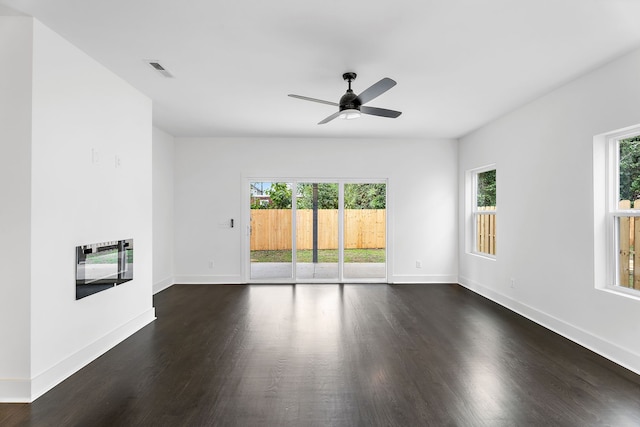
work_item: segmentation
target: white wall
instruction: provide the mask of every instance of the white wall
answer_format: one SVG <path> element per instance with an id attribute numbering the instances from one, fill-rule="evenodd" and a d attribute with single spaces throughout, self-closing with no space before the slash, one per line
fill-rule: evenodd
<path id="1" fill-rule="evenodd" d="M 154 126 L 153 131 L 153 289 L 155 293 L 173 284 L 174 269 L 173 265 L 174 255 L 174 143 L 174 137 Z"/>
<path id="2" fill-rule="evenodd" d="M 30 111 L 20 113 L 18 120 L 30 122 L 31 141 L 22 135 L 13 143 L 20 146 L 16 175 L 11 179 L 30 199 L 30 213 L 22 195 L 15 198 L 26 216 L 15 222 L 16 227 L 30 228 L 30 242 L 15 247 L 30 258 L 30 302 L 25 308 L 31 327 L 25 331 L 31 346 L 26 359 L 30 365 L 28 391 L 12 388 L 12 394 L 0 395 L 0 400 L 31 401 L 155 318 L 152 303 L 151 101 L 133 88 L 37 21 L 32 20 L 33 47 L 23 46 L 32 53 L 33 63 L 30 71 L 22 63 L 16 73 L 23 73 L 31 79 L 30 85 L 18 78 L 20 89 L 14 96 L 20 100 L 27 95 L 31 100 Z M 77 245 L 126 238 L 134 238 L 134 280 L 117 287 L 79 300 L 75 300 L 75 249 Z M 21 346 L 15 349 L 2 343 L 2 354 L 25 357 Z M 23 313 L 10 320 L 8 326 L 20 327 Z M 28 276 L 14 284 L 29 286 Z M 30 164 L 24 160 L 24 152 L 31 152 Z M 5 69 L 15 67 L 11 61 L 3 62 Z M 22 168 L 30 173 L 30 182 Z M 96 162 L 92 152 L 99 156 Z"/>
<path id="3" fill-rule="evenodd" d="M 497 259 L 493 261 L 465 253 L 464 232 L 460 237 L 460 281 L 466 286 L 640 373 L 640 300 L 596 289 L 604 284 L 594 276 L 594 268 L 602 269 L 604 261 L 601 245 L 594 246 L 594 229 L 599 229 L 604 220 L 601 210 L 594 219 L 594 161 L 598 164 L 602 159 L 594 155 L 594 136 L 640 123 L 640 51 L 636 51 L 576 80 L 461 139 L 459 156 L 460 230 L 468 229 L 468 215 L 465 211 L 465 170 L 493 163 L 497 165 L 498 216 L 497 229 Z M 509 286 L 510 277 L 515 279 L 515 289 Z"/>
<path id="4" fill-rule="evenodd" d="M 0 284 L 0 358 L 0 398 L 16 394 L 28 394 L 30 374 L 30 302 L 30 259 L 29 255 L 30 223 L 31 147 L 31 83 L 33 22 L 30 18 L 0 17 L 0 61 L 0 111 L 0 240 L 0 270 L 2 277 Z"/>
<path id="5" fill-rule="evenodd" d="M 388 178 L 389 247 L 391 251 L 391 270 L 389 280 L 395 282 L 457 282 L 457 142 L 452 140 L 402 141 L 391 140 L 265 139 L 214 139 L 176 138 L 175 161 L 175 261 L 176 283 L 242 282 L 242 243 L 246 224 L 239 223 L 243 203 L 249 203 L 242 199 L 244 179 L 252 177 L 357 178 Z M 233 228 L 219 228 L 217 224 L 228 222 L 233 217 L 240 226 Z M 423 269 L 416 269 L 415 260 L 422 260 Z M 209 260 L 214 260 L 214 269 L 209 268 Z"/>

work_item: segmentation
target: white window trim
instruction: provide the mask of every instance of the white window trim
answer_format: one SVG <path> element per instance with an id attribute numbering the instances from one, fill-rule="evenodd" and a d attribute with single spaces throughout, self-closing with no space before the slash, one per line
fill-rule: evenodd
<path id="1" fill-rule="evenodd" d="M 622 217 L 640 217 L 640 209 L 619 209 L 619 153 L 618 142 L 627 138 L 634 137 L 640 135 L 640 126 L 636 126 L 605 135 L 606 141 L 606 184 L 605 188 L 606 236 L 607 255 L 606 256 L 606 279 L 605 288 L 612 291 L 634 297 L 640 297 L 640 291 L 638 290 L 619 285 L 619 262 L 618 258 L 619 248 L 619 240 L 618 223 L 617 218 Z"/>
<path id="2" fill-rule="evenodd" d="M 469 218 L 470 223 L 468 229 L 470 232 L 470 236 L 467 240 L 468 242 L 467 253 L 472 255 L 491 260 L 496 260 L 497 255 L 490 254 L 485 252 L 481 252 L 477 250 L 477 231 L 476 227 L 477 221 L 477 215 L 482 214 L 497 215 L 497 207 L 493 210 L 479 210 L 477 206 L 477 192 L 478 184 L 477 179 L 479 174 L 485 172 L 493 170 L 497 170 L 496 164 L 490 164 L 477 168 L 471 169 L 467 171 L 467 181 L 469 184 L 469 208 L 470 213 Z"/>

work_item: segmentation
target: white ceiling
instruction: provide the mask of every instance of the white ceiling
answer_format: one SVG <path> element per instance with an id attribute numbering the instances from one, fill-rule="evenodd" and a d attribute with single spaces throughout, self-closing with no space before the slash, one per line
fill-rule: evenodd
<path id="1" fill-rule="evenodd" d="M 149 96 L 154 101 L 154 124 L 176 136 L 226 136 L 395 138 L 458 137 L 580 75 L 640 46 L 640 0 L 314 0 L 226 0 L 0 0 L 1 5 L 32 15 Z M 350 121 L 336 120 L 324 125 L 315 124 L 335 111 L 335 107 L 286 97 L 291 93 L 337 102 L 346 89 L 341 73 L 348 71 L 359 73 L 352 89 L 357 93 L 384 77 L 391 77 L 399 84 L 367 105 L 403 111 L 397 120 L 370 116 Z M 176 77 L 168 80 L 156 74 L 143 60 L 157 59 Z"/>

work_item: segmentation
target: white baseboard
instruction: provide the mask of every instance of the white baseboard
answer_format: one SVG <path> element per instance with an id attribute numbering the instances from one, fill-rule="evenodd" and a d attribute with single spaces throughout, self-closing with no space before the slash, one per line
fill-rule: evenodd
<path id="1" fill-rule="evenodd" d="M 155 309 L 152 307 L 135 318 L 131 320 L 67 358 L 41 373 L 32 378 L 30 382 L 30 392 L 28 398 L 21 401 L 23 402 L 31 402 L 39 397 L 76 372 L 115 346 L 142 328 L 156 319 L 155 314 Z M 0 395 L 0 400 L 4 397 Z"/>
<path id="2" fill-rule="evenodd" d="M 640 356 L 607 340 L 541 311 L 495 291 L 479 283 L 461 276 L 458 283 L 464 287 L 515 312 L 532 321 L 592 351 L 633 372 L 640 374 Z"/>
<path id="3" fill-rule="evenodd" d="M 153 284 L 153 293 L 154 295 L 168 288 L 174 284 L 175 283 L 173 277 L 169 277 L 165 279 L 160 281 Z"/>
<path id="4" fill-rule="evenodd" d="M 457 275 L 447 274 L 416 275 L 400 274 L 397 274 L 389 276 L 389 283 L 396 284 L 437 284 L 458 283 L 458 279 Z"/>
<path id="5" fill-rule="evenodd" d="M 0 403 L 27 403 L 31 401 L 31 384 L 30 380 L 22 379 L 0 379 Z"/>
<path id="6" fill-rule="evenodd" d="M 417 284 L 454 283 L 458 283 L 458 275 L 451 274 L 411 275 L 396 275 L 389 276 L 388 283 L 399 284 Z M 244 284 L 240 275 L 183 275 L 174 277 L 172 284 Z"/>
<path id="7" fill-rule="evenodd" d="M 173 282 L 175 284 L 239 284 L 243 283 L 240 275 L 183 275 L 181 276 L 175 276 Z"/>

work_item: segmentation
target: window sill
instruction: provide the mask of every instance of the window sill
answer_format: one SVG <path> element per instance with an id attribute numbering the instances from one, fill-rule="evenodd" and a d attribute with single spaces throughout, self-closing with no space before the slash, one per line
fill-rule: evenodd
<path id="1" fill-rule="evenodd" d="M 496 257 L 497 256 L 484 253 L 474 252 L 467 252 L 467 254 L 472 256 L 485 259 L 491 261 L 496 261 Z"/>
<path id="2" fill-rule="evenodd" d="M 601 288 L 597 288 L 598 290 L 624 297 L 630 298 L 640 302 L 640 290 L 624 288 L 624 287 L 609 285 L 605 285 L 607 286 Z"/>

